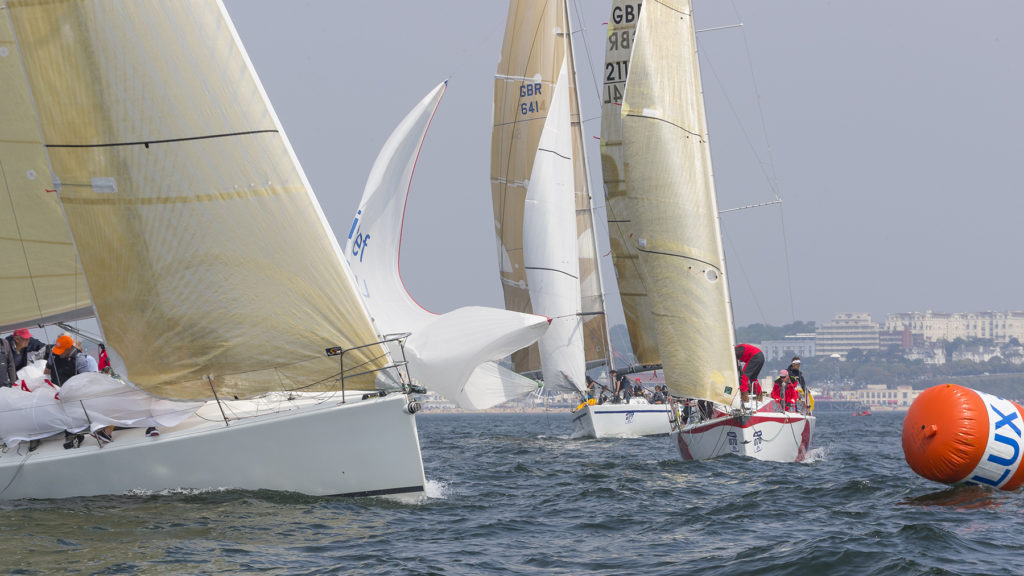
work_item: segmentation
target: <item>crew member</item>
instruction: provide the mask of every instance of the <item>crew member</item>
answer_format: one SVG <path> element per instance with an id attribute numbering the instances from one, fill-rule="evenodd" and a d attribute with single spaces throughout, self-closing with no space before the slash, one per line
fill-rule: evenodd
<path id="1" fill-rule="evenodd" d="M 762 390 L 759 382 L 757 379 L 764 364 L 765 360 L 763 352 L 756 347 L 750 344 L 739 344 L 734 347 L 736 360 L 743 364 L 740 377 L 740 386 L 741 398 L 743 402 L 749 401 L 749 395 L 751 391 L 760 397 Z"/>

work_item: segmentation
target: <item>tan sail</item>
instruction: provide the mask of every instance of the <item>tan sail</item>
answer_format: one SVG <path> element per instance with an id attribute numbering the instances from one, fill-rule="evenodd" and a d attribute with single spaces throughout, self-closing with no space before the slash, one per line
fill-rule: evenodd
<path id="1" fill-rule="evenodd" d="M 617 282 L 633 353 L 640 364 L 659 364 L 661 360 L 655 335 L 654 320 L 648 299 L 648 290 L 638 269 L 638 256 L 632 221 L 628 209 L 628 183 L 625 173 L 625 160 L 623 156 L 621 106 L 642 2 L 638 0 L 614 0 L 608 27 L 603 85 L 601 136 L 601 159 L 606 198 L 606 207 L 610 243 Z"/>
<path id="2" fill-rule="evenodd" d="M 710 153 L 690 1 L 686 0 L 645 1 L 636 31 L 622 105 L 622 147 L 626 193 L 623 198 L 632 224 L 632 240 L 639 254 L 638 266 L 654 310 L 655 330 L 667 384 L 673 394 L 707 399 L 730 404 L 739 383 L 733 349 L 732 320 L 729 305 L 716 197 L 713 186 Z"/>
<path id="3" fill-rule="evenodd" d="M 52 179 L 29 89 L 10 23 L 5 12 L 0 12 L 0 206 L 0 286 L 0 331 L 83 317 L 92 316 L 92 305 Z"/>
<path id="4" fill-rule="evenodd" d="M 610 353 L 603 292 L 600 275 L 588 170 L 586 163 L 567 8 L 565 1 L 527 0 L 511 0 L 499 65 L 495 80 L 494 127 L 492 134 L 491 182 L 496 234 L 498 239 L 500 269 L 506 309 L 534 313 L 523 263 L 523 206 L 537 148 L 549 108 L 557 75 L 563 61 L 569 64 L 570 115 L 572 124 L 574 179 L 576 194 L 579 267 L 583 320 L 584 348 L 588 364 L 607 358 Z M 514 368 L 519 372 L 540 370 L 540 355 L 535 345 L 513 354 Z"/>
<path id="5" fill-rule="evenodd" d="M 563 35 L 567 28 L 561 3 L 532 0 L 511 0 L 499 65 L 495 78 L 494 101 L 494 125 L 492 133 L 491 183 L 495 229 L 498 241 L 500 271 L 506 309 L 533 314 L 523 260 L 523 213 L 528 184 L 538 146 L 554 91 L 554 86 L 565 55 L 565 41 Z M 518 372 L 540 370 L 540 359 L 536 344 L 513 354 L 514 369 Z"/>
<path id="6" fill-rule="evenodd" d="M 270 390 L 336 388 L 340 359 L 324 356 L 326 346 L 355 347 L 377 340 L 328 225 L 221 3 L 212 1 L 95 1 L 89 2 L 14 0 L 8 6 L 61 198 L 106 341 L 125 362 L 128 379 L 155 395 L 183 399 L 210 398 L 214 389 L 222 396 L 251 396 Z M 344 355 L 347 373 L 366 372 L 385 363 L 383 349 L 375 345 Z M 345 379 L 348 388 L 373 388 L 373 375 Z"/>

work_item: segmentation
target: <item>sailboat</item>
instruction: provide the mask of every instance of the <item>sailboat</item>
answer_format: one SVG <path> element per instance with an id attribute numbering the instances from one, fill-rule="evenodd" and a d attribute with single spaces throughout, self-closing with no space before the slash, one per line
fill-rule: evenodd
<path id="1" fill-rule="evenodd" d="M 545 393 L 579 395 L 583 400 L 572 415 L 575 436 L 638 436 L 669 433 L 668 407 L 637 398 L 627 404 L 600 404 L 586 400 L 586 367 L 610 367 L 611 354 L 598 261 L 593 210 L 580 114 L 568 8 L 565 1 L 511 0 L 494 90 L 494 125 L 492 133 L 491 183 L 500 272 L 506 309 L 551 317 L 551 327 L 536 344 L 512 355 L 515 372 L 542 375 Z"/>
<path id="2" fill-rule="evenodd" d="M 808 414 L 784 411 L 769 399 L 744 402 L 737 396 L 739 377 L 733 349 L 735 342 L 716 195 L 714 187 L 691 4 L 689 0 L 662 0 L 642 3 L 615 0 L 609 25 L 602 121 L 602 167 L 606 190 L 611 247 L 630 336 L 639 363 L 662 365 L 667 388 L 673 397 L 684 399 L 673 410 L 673 438 L 684 460 L 710 458 L 731 453 L 767 460 L 802 461 L 810 443 L 816 418 Z"/>
<path id="3" fill-rule="evenodd" d="M 61 429 L 6 431 L 0 457 L 0 498 L 54 498 L 143 491 L 222 488 L 283 490 L 315 495 L 423 495 L 425 479 L 415 418 L 418 409 L 404 348 L 413 335 L 378 333 L 345 259 L 221 2 L 8 1 L 0 9 L 0 91 L 4 103 L 0 128 L 0 197 L 13 208 L 0 245 L 0 289 L 9 296 L 0 308 L 0 331 L 94 316 L 121 379 L 90 373 L 70 378 L 95 378 L 101 385 L 47 395 L 68 407 L 66 424 L 85 417 L 84 433 L 111 424 L 129 427 L 115 433 L 113 442 L 65 443 Z M 531 342 L 546 319 L 505 322 L 481 338 L 483 349 L 452 358 L 420 346 L 415 362 L 430 373 L 420 381 L 430 386 L 443 366 L 454 379 L 472 373 L 480 358 Z M 134 410 L 115 412 L 106 408 L 140 399 Z M 144 425 L 166 425 L 155 438 L 144 433 Z M 173 407 L 185 416 L 166 424 Z"/>

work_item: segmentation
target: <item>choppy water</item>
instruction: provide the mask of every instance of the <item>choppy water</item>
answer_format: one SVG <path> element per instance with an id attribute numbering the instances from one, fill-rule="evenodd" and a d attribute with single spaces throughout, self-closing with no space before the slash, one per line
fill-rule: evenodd
<path id="1" fill-rule="evenodd" d="M 905 464 L 900 446 L 902 414 L 877 414 L 871 417 L 820 414 L 810 461 L 800 464 L 775 464 L 730 457 L 702 462 L 683 462 L 665 437 L 619 440 L 573 440 L 568 414 L 425 415 L 418 418 L 430 497 L 416 505 L 381 499 L 314 498 L 281 493 L 228 491 L 0 503 L 0 567 L 13 574 L 612 574 L 792 575 L 1024 574 L 1024 494 L 947 488 L 916 477 Z"/>

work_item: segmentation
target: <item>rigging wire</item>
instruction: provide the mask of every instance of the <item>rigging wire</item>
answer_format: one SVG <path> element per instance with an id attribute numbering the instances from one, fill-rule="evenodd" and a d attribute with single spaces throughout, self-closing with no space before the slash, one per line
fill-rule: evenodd
<path id="1" fill-rule="evenodd" d="M 757 109 L 763 135 L 765 140 L 768 169 L 770 173 L 770 185 L 774 185 L 777 194 L 780 186 L 774 162 L 771 140 L 768 136 L 768 129 L 762 106 L 762 101 L 756 76 L 754 72 L 752 55 L 747 35 L 743 32 L 742 36 L 745 53 L 747 57 L 748 68 L 754 92 Z M 787 288 L 790 306 L 791 320 L 796 322 L 796 316 L 793 293 L 792 274 L 790 263 L 783 206 L 780 205 L 779 211 L 782 230 L 783 244 L 787 276 Z M 730 4 L 737 19 L 741 21 L 735 0 L 731 0 Z"/>
<path id="2" fill-rule="evenodd" d="M 588 67 L 595 92 L 599 102 L 601 98 L 600 88 L 597 83 L 597 76 L 594 72 L 593 66 L 594 62 L 589 43 L 587 40 L 585 23 L 581 16 L 583 13 L 579 0 L 573 0 L 574 11 L 579 29 L 571 31 L 573 35 L 579 35 L 582 39 L 583 44 L 587 59 Z M 600 114 L 598 116 L 585 121 L 596 119 L 600 119 Z"/>
<path id="3" fill-rule="evenodd" d="M 744 26 L 740 25 L 741 32 L 745 56 L 760 126 L 765 145 L 764 158 L 758 151 L 732 100 L 730 99 L 724 83 L 718 73 L 707 50 L 699 50 L 706 67 L 722 90 L 723 97 L 749 149 L 756 159 L 758 167 L 765 179 L 769 188 L 777 198 L 781 197 L 780 186 L 776 172 L 771 145 L 758 82 L 754 72 L 753 59 Z M 786 275 L 786 289 L 789 303 L 791 321 L 796 321 L 791 264 L 783 209 L 780 204 L 780 219 Z M 737 21 L 743 22 L 734 0 L 730 0 L 730 5 Z M 763 311 L 756 300 L 756 296 L 752 296 L 759 313 L 766 324 Z M 708 30 L 717 30 L 731 27 L 719 27 Z M 751 295 L 755 294 L 751 287 Z"/>
<path id="4" fill-rule="evenodd" d="M 760 316 L 763 324 L 768 325 L 766 316 L 757 297 L 757 293 L 754 289 L 750 278 L 743 267 L 741 259 L 735 259 L 741 276 L 744 280 L 759 316 Z M 726 242 L 731 251 L 735 252 L 736 250 L 733 245 L 729 236 L 723 231 L 722 235 L 725 242 Z"/>

